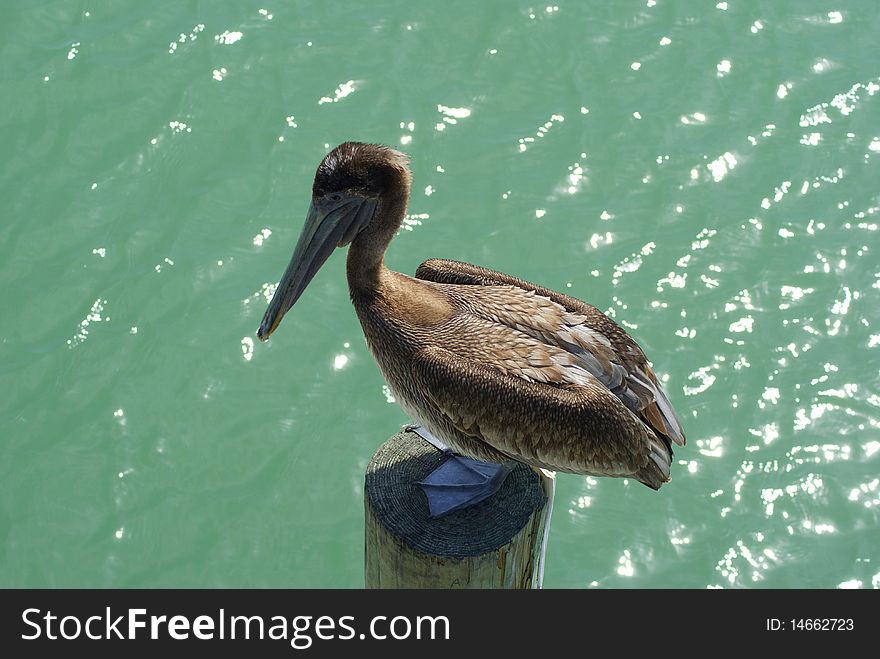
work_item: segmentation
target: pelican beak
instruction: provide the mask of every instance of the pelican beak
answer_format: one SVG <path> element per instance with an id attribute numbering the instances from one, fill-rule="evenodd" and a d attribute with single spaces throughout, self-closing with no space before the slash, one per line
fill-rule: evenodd
<path id="1" fill-rule="evenodd" d="M 279 325 L 283 317 L 299 298 L 316 273 L 329 257 L 335 247 L 348 245 L 372 217 L 377 204 L 376 200 L 353 194 L 328 195 L 320 199 L 313 199 L 303 228 L 290 261 L 257 331 L 257 337 L 262 341 L 266 341 Z"/>

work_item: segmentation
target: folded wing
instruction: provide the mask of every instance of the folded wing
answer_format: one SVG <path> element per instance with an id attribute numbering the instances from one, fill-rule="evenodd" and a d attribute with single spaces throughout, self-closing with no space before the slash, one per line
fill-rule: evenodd
<path id="1" fill-rule="evenodd" d="M 556 387 L 500 372 L 477 361 L 463 358 L 445 349 L 434 346 L 419 350 L 411 362 L 413 380 L 432 407 L 462 433 L 477 438 L 510 457 L 533 466 L 558 471 L 606 476 L 633 477 L 655 489 L 669 480 L 670 454 L 663 442 L 601 384 L 589 378 L 582 384 L 563 387 Z"/>
<path id="2" fill-rule="evenodd" d="M 425 262 L 417 269 L 416 278 L 442 283 L 463 285 L 450 294 L 472 315 L 511 329 L 555 350 L 546 350 L 550 354 L 544 357 L 533 348 L 531 358 L 519 361 L 527 366 L 522 373 L 511 373 L 527 380 L 565 386 L 578 385 L 585 372 L 653 431 L 670 443 L 669 455 L 671 459 L 671 442 L 684 446 L 685 437 L 676 413 L 641 349 L 625 331 L 596 308 L 580 300 L 508 275 L 470 264 L 447 260 L 434 259 Z M 536 366 L 530 362 L 548 360 L 550 364 L 538 369 L 539 377 L 530 377 Z M 547 378 L 548 368 L 562 372 L 562 378 Z M 505 363 L 517 363 L 515 354 Z M 481 287 L 469 293 L 468 286 Z"/>

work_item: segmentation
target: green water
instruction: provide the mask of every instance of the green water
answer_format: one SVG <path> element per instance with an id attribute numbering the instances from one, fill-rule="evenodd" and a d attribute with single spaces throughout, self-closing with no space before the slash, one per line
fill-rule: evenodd
<path id="1" fill-rule="evenodd" d="M 880 15 L 875 1 L 563 2 L 549 7 L 519 2 L 17 1 L 0 5 L 0 284 L 0 586 L 215 586 L 358 587 L 362 585 L 362 477 L 374 448 L 408 420 L 386 396 L 347 296 L 342 253 L 334 255 L 268 345 L 253 342 L 270 286 L 280 277 L 304 217 L 315 166 L 329 147 L 348 139 L 389 143 L 412 153 L 415 184 L 408 225 L 391 247 L 388 264 L 410 274 L 425 257 L 455 258 L 502 270 L 591 301 L 629 329 L 654 362 L 686 427 L 689 445 L 677 451 L 672 483 L 655 493 L 635 482 L 560 476 L 544 582 L 554 587 L 880 587 L 880 360 L 880 246 L 877 229 L 880 218 Z"/>

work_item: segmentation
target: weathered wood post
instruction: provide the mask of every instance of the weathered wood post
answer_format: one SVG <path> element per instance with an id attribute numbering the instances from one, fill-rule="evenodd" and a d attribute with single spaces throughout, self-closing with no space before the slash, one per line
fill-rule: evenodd
<path id="1" fill-rule="evenodd" d="M 401 430 L 376 451 L 365 472 L 365 584 L 367 588 L 535 588 L 547 514 L 547 498 L 539 475 L 524 465 L 516 466 L 495 495 L 478 504 L 437 519 L 430 519 L 426 497 L 418 483 L 447 458 L 443 453 L 414 432 Z"/>

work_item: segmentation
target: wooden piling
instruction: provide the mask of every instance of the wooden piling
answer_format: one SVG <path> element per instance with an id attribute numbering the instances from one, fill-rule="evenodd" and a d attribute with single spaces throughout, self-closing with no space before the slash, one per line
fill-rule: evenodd
<path id="1" fill-rule="evenodd" d="M 547 499 L 539 475 L 525 465 L 517 465 L 494 496 L 469 508 L 457 511 L 438 519 L 430 519 L 426 497 L 418 483 L 446 459 L 444 454 L 413 431 L 400 431 L 378 449 L 367 468 L 365 482 L 365 584 L 367 588 L 532 588 L 536 586 L 536 575 L 546 520 Z"/>

